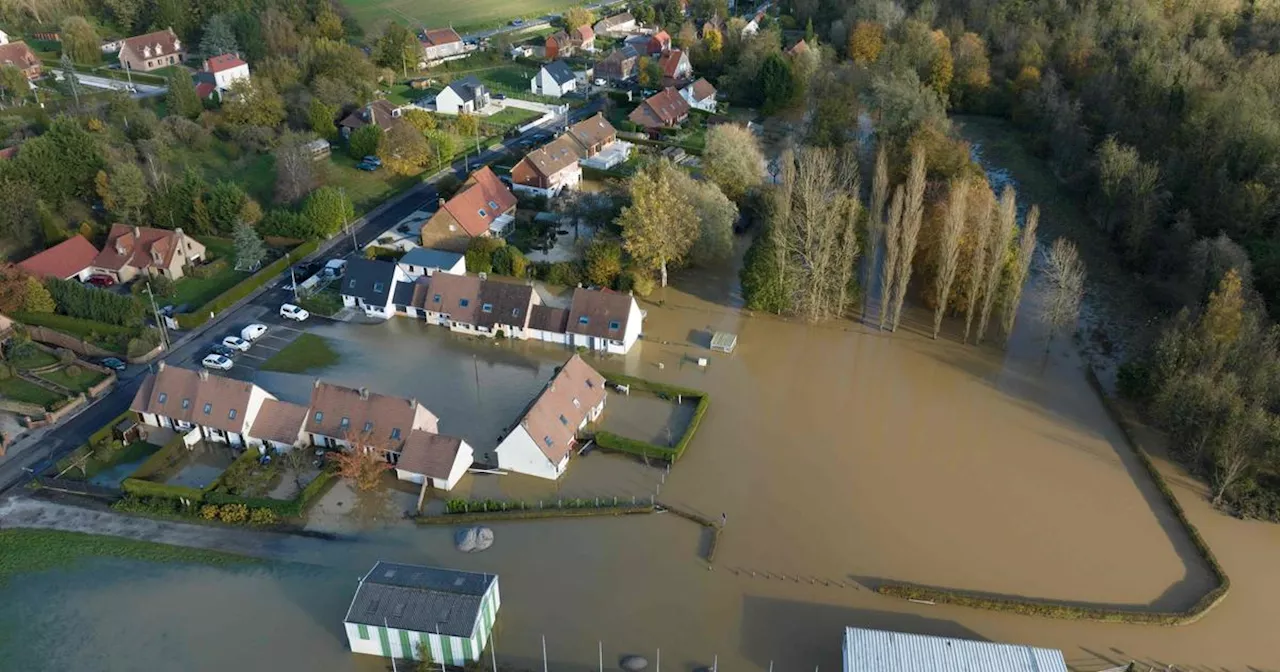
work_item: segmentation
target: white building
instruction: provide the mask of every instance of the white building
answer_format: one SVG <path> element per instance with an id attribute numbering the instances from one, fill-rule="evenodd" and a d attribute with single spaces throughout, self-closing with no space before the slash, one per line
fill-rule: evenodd
<path id="1" fill-rule="evenodd" d="M 352 388 L 323 382 L 317 379 L 314 383 L 305 424 L 302 429 L 309 444 L 333 448 L 349 448 L 353 439 L 365 445 L 379 447 L 388 452 L 398 452 L 413 430 L 418 430 L 436 433 L 438 429 L 438 418 L 416 400 L 390 396 L 372 392 L 365 388 Z"/>
<path id="2" fill-rule="evenodd" d="M 716 101 L 717 91 L 713 85 L 704 78 L 700 78 L 681 89 L 680 94 L 691 108 L 713 113 L 716 111 Z"/>
<path id="3" fill-rule="evenodd" d="M 577 80 L 571 68 L 564 61 L 558 60 L 543 65 L 531 80 L 531 92 L 535 94 L 553 97 L 560 97 L 575 90 L 577 86 Z"/>
<path id="4" fill-rule="evenodd" d="M 966 671 L 999 672 L 1069 672 L 1061 651 L 1017 645 L 848 627 L 845 631 L 843 665 L 844 672 L 947 672 Z"/>
<path id="5" fill-rule="evenodd" d="M 474 451 L 463 439 L 414 429 L 394 460 L 398 480 L 424 485 L 419 500 L 420 505 L 427 487 L 447 491 L 452 490 L 474 462 Z"/>
<path id="6" fill-rule="evenodd" d="M 343 622 L 352 652 L 391 658 L 420 660 L 426 652 L 432 662 L 461 667 L 481 660 L 500 606 L 498 575 L 477 573 L 380 561 L 361 580 Z"/>
<path id="7" fill-rule="evenodd" d="M 409 282 L 410 278 L 396 263 L 378 260 L 353 259 L 348 262 L 339 292 L 343 299 L 344 306 L 362 309 L 367 317 L 386 319 L 392 317 L 396 311 L 393 305 L 393 296 L 396 282 Z"/>
<path id="8" fill-rule="evenodd" d="M 257 447 L 264 453 L 269 449 L 278 452 L 284 452 L 305 444 L 302 430 L 309 412 L 307 407 L 272 398 L 264 401 L 254 423 L 250 428 L 247 442 L 250 446 Z"/>
<path id="9" fill-rule="evenodd" d="M 607 397 L 602 376 L 575 354 L 565 363 L 496 448 L 499 468 L 552 480 L 563 474 L 575 446 L 578 433 L 590 423 L 598 419 L 604 408 Z"/>
<path id="10" fill-rule="evenodd" d="M 4 45 L 9 43 L 9 35 L 2 30 L 0 30 L 0 45 Z"/>
<path id="11" fill-rule="evenodd" d="M 487 88 L 473 74 L 452 83 L 436 96 L 436 113 L 456 115 L 463 112 L 470 113 L 475 113 L 488 105 L 489 101 L 489 94 Z"/>
<path id="12" fill-rule="evenodd" d="M 213 76 L 215 87 L 220 91 L 225 91 L 230 88 L 231 84 L 238 80 L 250 80 L 250 72 L 248 64 L 237 55 L 228 53 L 212 57 L 205 61 L 203 70 Z"/>
<path id="13" fill-rule="evenodd" d="M 425 276 L 430 276 L 437 272 L 459 275 L 466 275 L 464 254 L 429 248 L 415 247 L 398 260 L 397 264 L 410 281 Z"/>
<path id="14" fill-rule="evenodd" d="M 633 296 L 607 290 L 591 290 L 579 288 L 574 291 L 565 329 L 569 337 L 569 345 L 614 354 L 626 354 L 640 337 L 643 319 L 643 314 Z"/>
<path id="15" fill-rule="evenodd" d="M 265 401 L 276 398 L 254 384 L 210 374 L 208 370 L 193 370 L 170 366 L 160 361 L 154 373 L 148 375 L 137 392 L 130 407 L 144 424 L 186 432 L 197 427 L 205 440 L 240 446 L 253 442 L 247 437 Z"/>

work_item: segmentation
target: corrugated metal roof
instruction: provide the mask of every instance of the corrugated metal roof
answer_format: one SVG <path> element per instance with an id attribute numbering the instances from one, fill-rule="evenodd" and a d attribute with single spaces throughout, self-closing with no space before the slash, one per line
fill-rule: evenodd
<path id="1" fill-rule="evenodd" d="M 349 608 L 345 622 L 388 627 L 428 633 L 438 632 L 443 635 L 467 638 L 473 636 L 484 595 L 497 577 L 493 575 L 379 561 L 362 581 Z"/>
<path id="2" fill-rule="evenodd" d="M 1069 672 L 1061 651 L 1026 646 L 848 627 L 845 634 L 845 649 L 844 672 Z"/>

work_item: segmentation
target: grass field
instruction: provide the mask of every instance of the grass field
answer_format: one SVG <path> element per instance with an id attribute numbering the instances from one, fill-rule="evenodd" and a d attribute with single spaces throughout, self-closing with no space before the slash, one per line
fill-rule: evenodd
<path id="1" fill-rule="evenodd" d="M 39 375 L 39 377 L 62 387 L 80 392 L 86 391 L 91 387 L 106 378 L 106 374 L 86 367 L 77 367 L 79 372 L 74 375 L 69 371 L 69 367 L 64 367 L 51 372 Z"/>
<path id="2" fill-rule="evenodd" d="M 291 373 L 302 373 L 319 369 L 332 365 L 339 360 L 339 355 L 325 338 L 305 332 L 290 344 L 275 354 L 260 367 L 263 370 Z"/>
<path id="3" fill-rule="evenodd" d="M 396 21 L 410 24 L 416 27 L 420 24 L 430 28 L 451 26 L 461 33 L 502 23 L 516 17 L 531 18 L 558 11 L 582 3 L 569 0 L 521 0 L 514 2 L 503 0 L 469 0 L 462 2 L 455 0 L 343 0 L 343 4 L 350 12 L 367 30 L 371 30 L 384 21 Z"/>
<path id="4" fill-rule="evenodd" d="M 34 404 L 48 408 L 49 405 L 62 399 L 62 396 L 33 383 L 16 377 L 0 380 L 0 396 L 11 399 L 15 401 Z"/>
<path id="5" fill-rule="evenodd" d="M 207 256 L 209 260 L 225 259 L 227 263 L 223 269 L 206 278 L 199 278 L 192 275 L 187 275 L 175 283 L 175 293 L 165 300 L 167 304 L 178 305 L 201 306 L 229 289 L 249 276 L 248 272 L 234 270 L 235 256 L 234 243 L 231 239 L 210 237 L 197 237 L 206 247 Z"/>
<path id="6" fill-rule="evenodd" d="M 0 548 L 6 549 L 0 556 L 0 587 L 16 574 L 70 567 L 89 558 L 116 558 L 161 563 L 195 563 L 219 566 L 255 562 L 250 559 L 231 554 L 141 541 L 71 532 L 44 530 L 10 529 L 0 531 Z"/>

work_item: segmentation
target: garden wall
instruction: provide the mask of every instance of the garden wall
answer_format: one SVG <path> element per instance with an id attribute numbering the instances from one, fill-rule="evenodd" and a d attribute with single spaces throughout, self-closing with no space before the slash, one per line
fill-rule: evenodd
<path id="1" fill-rule="evenodd" d="M 663 446 L 603 431 L 596 433 L 594 439 L 597 445 L 604 449 L 628 453 L 647 458 L 658 458 L 673 462 L 678 461 L 684 453 L 696 432 L 709 407 L 710 402 L 709 395 L 699 390 L 661 383 L 619 374 L 606 375 L 607 382 L 611 384 L 620 384 L 628 386 L 633 390 L 647 391 L 656 394 L 665 394 L 671 397 L 684 397 L 697 399 L 697 405 L 686 429 L 674 447 Z"/>
<path id="2" fill-rule="evenodd" d="M 103 348 L 73 336 L 46 327 L 27 324 L 26 328 L 32 340 L 58 347 L 66 348 L 80 355 L 95 357 L 107 357 L 116 356 L 120 354 Z"/>

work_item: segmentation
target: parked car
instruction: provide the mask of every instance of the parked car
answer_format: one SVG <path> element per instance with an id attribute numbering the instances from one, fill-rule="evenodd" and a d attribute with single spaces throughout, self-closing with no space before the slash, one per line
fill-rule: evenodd
<path id="1" fill-rule="evenodd" d="M 230 370 L 233 366 L 232 360 L 221 355 L 215 354 L 208 354 L 202 361 L 202 365 L 206 368 L 225 371 Z"/>
<path id="2" fill-rule="evenodd" d="M 263 336 L 267 331 L 267 325 L 254 323 L 244 328 L 241 333 L 241 337 L 243 340 L 251 342 Z"/>
<path id="3" fill-rule="evenodd" d="M 524 20 L 522 19 L 514 19 L 510 21 L 510 25 L 513 26 L 520 26 L 524 24 Z"/>
<path id="4" fill-rule="evenodd" d="M 369 163 L 374 165 L 378 167 L 382 167 L 382 160 L 378 157 L 374 155 L 367 155 L 362 158 L 362 162 Z"/>
<path id="5" fill-rule="evenodd" d="M 111 276 L 103 274 L 96 274 L 88 277 L 84 283 L 103 288 L 114 286 L 116 284 L 116 280 Z"/>
<path id="6" fill-rule="evenodd" d="M 210 353 L 220 355 L 229 359 L 240 353 L 235 350 L 219 343 L 210 347 Z"/>
<path id="7" fill-rule="evenodd" d="M 222 341 L 222 345 L 233 350 L 242 352 L 250 350 L 251 343 L 239 337 L 232 335 L 228 335 Z"/>
<path id="8" fill-rule="evenodd" d="M 380 167 L 379 165 L 371 163 L 365 161 L 361 161 L 355 166 L 359 170 L 370 172 L 377 171 Z"/>
<path id="9" fill-rule="evenodd" d="M 501 93 L 496 93 L 492 96 L 496 100 L 504 100 L 506 99 L 506 95 Z"/>
<path id="10" fill-rule="evenodd" d="M 126 369 L 126 363 L 118 358 L 109 357 L 100 360 L 99 364 L 115 371 L 122 371 Z"/>
<path id="11" fill-rule="evenodd" d="M 309 312 L 295 305 L 286 303 L 281 306 L 280 311 L 280 316 L 284 318 L 290 319 L 301 322 L 309 318 Z"/>
<path id="12" fill-rule="evenodd" d="M 347 263 L 345 259 L 330 259 L 325 265 L 323 271 L 326 276 L 333 278 L 343 277 L 345 273 L 345 268 Z"/>

